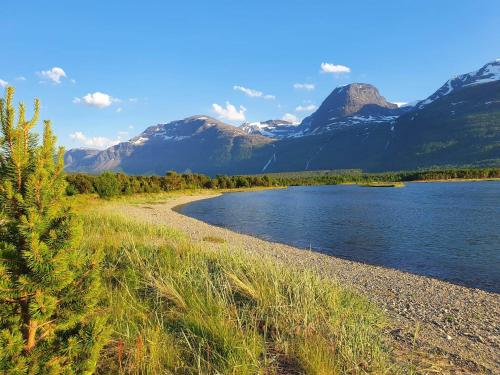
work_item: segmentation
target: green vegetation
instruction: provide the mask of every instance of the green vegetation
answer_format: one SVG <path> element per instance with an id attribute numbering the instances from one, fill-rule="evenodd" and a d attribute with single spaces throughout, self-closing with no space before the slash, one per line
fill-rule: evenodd
<path id="1" fill-rule="evenodd" d="M 71 174 L 67 175 L 68 186 L 67 195 L 97 193 L 102 197 L 107 197 L 137 193 L 152 193 L 194 189 L 226 189 L 260 187 L 312 185 L 329 185 L 355 183 L 360 184 L 371 184 L 376 183 L 393 185 L 397 183 L 417 181 L 463 180 L 500 179 L 500 168 L 450 168 L 448 169 L 434 169 L 418 171 L 413 171 L 378 173 L 364 173 L 359 170 L 345 170 L 275 173 L 262 175 L 232 176 L 217 176 L 213 178 L 200 174 L 179 174 L 175 172 L 170 172 L 165 176 L 128 176 L 121 173 L 115 174 L 107 172 L 99 176 L 84 174 Z"/>
<path id="2" fill-rule="evenodd" d="M 97 177 L 94 184 L 96 193 L 102 198 L 109 198 L 121 194 L 121 185 L 119 180 L 115 174 L 109 172 L 105 172 Z"/>
<path id="3" fill-rule="evenodd" d="M 231 249 L 221 242 L 215 252 L 203 243 L 195 244 L 181 234 L 160 226 L 136 223 L 112 214 L 114 202 L 93 201 L 100 206 L 97 214 L 90 198 L 79 198 L 85 230 L 84 248 L 91 252 L 102 246 L 106 253 L 104 275 L 109 305 L 109 313 L 113 336 L 102 353 L 98 373 L 170 373 L 237 374 L 282 373 L 335 374 L 346 373 L 391 372 L 392 367 L 387 349 L 384 345 L 382 331 L 384 320 L 380 312 L 360 296 L 312 273 L 278 265 L 274 262 Z"/>
<path id="4" fill-rule="evenodd" d="M 39 102 L 35 99 L 34 116 L 30 121 L 25 118 L 25 106 L 20 104 L 17 113 L 13 105 L 14 88 L 8 87 L 5 99 L 0 100 L 1 135 L 0 140 L 0 367 L 0 373 L 17 374 L 51 374 L 90 373 L 94 371 L 100 351 L 106 340 L 106 316 L 100 312 L 101 291 L 100 272 L 100 248 L 84 249 L 79 246 L 82 229 L 77 219 L 63 201 L 66 184 L 63 172 L 64 149 L 60 149 L 54 159 L 56 140 L 51 131 L 50 122 L 46 121 L 41 145 L 32 130 L 38 120 Z"/>
<path id="5" fill-rule="evenodd" d="M 372 182 L 364 184 L 359 184 L 359 186 L 368 187 L 391 187 L 400 188 L 405 186 L 406 185 L 402 182 L 387 183 L 381 182 Z"/>

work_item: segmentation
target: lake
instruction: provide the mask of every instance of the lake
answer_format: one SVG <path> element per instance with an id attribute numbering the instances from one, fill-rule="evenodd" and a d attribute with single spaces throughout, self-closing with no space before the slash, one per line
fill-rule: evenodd
<path id="1" fill-rule="evenodd" d="M 225 194 L 217 198 L 199 201 L 179 208 L 182 213 L 212 224 L 265 239 L 308 249 L 343 258 L 397 269 L 421 275 L 429 276 L 467 286 L 500 293 L 500 181 L 479 182 L 411 183 L 402 188 L 379 188 L 348 185 L 301 187 L 292 187 L 287 189 Z"/>

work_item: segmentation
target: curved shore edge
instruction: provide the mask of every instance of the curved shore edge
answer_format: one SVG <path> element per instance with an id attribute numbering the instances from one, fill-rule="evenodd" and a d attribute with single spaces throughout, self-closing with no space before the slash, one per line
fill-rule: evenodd
<path id="1" fill-rule="evenodd" d="M 179 213 L 181 206 L 200 200 L 215 198 L 221 194 L 204 193 L 193 195 L 186 195 L 170 198 L 160 203 L 128 204 L 113 204 L 113 212 L 124 215 L 128 218 L 154 224 L 166 225 L 183 232 L 194 241 L 201 242 L 216 249 L 225 246 L 260 256 L 266 256 L 287 264 L 316 271 L 322 275 L 335 279 L 340 285 L 349 287 L 364 295 L 385 311 L 391 320 L 389 335 L 404 350 L 410 347 L 445 358 L 451 364 L 475 373 L 500 373 L 500 362 L 497 358 L 500 346 L 500 295 L 477 289 L 473 289 L 439 280 L 378 266 L 360 263 L 253 237 L 209 224 Z M 222 240 L 214 242 L 206 241 L 208 237 Z"/>

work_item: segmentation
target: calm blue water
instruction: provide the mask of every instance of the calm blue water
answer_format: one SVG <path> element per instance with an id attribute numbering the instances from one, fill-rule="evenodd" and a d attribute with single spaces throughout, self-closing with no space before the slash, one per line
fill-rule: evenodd
<path id="1" fill-rule="evenodd" d="M 181 212 L 209 223 L 263 238 L 304 248 L 308 248 L 339 257 L 398 269 L 422 275 L 430 276 L 460 284 L 500 293 L 500 182 L 462 182 L 458 183 L 412 183 L 403 188 L 372 188 L 349 185 L 310 187 L 293 187 L 288 189 L 226 194 L 216 198 L 195 202 L 181 208 Z"/>

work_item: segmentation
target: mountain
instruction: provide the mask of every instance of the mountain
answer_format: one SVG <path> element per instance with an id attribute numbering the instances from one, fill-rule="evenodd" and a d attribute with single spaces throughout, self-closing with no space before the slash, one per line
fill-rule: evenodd
<path id="1" fill-rule="evenodd" d="M 422 166 L 445 165 L 500 165 L 500 80 L 484 82 L 456 87 L 445 95 L 438 96 L 440 90 L 430 96 L 433 100 L 424 106 L 402 115 L 396 122 L 388 151 L 390 158 L 385 165 L 387 169 L 413 169 Z"/>
<path id="2" fill-rule="evenodd" d="M 406 111 L 406 107 L 398 107 L 396 104 L 388 102 L 385 98 L 380 95 L 378 89 L 372 85 L 363 83 L 354 83 L 342 87 L 338 87 L 326 98 L 317 111 L 310 116 L 304 119 L 300 127 L 301 135 L 316 134 L 337 130 L 346 126 L 368 123 L 383 123 L 394 120 L 402 113 Z"/>
<path id="3" fill-rule="evenodd" d="M 280 139 L 301 137 L 309 135 L 331 132 L 349 126 L 356 125 L 385 123 L 394 120 L 401 114 L 409 110 L 412 106 L 404 106 L 400 107 L 396 104 L 388 102 L 385 98 L 380 95 L 378 89 L 372 85 L 363 83 L 355 83 L 338 87 L 326 98 L 317 111 L 303 120 L 300 125 L 280 120 L 274 120 L 245 124 L 240 127 L 249 134 L 258 134 L 272 138 Z"/>
<path id="4" fill-rule="evenodd" d="M 235 127 L 206 116 L 196 116 L 150 127 L 138 136 L 103 151 L 89 150 L 70 150 L 66 155 L 67 170 L 96 173 L 109 169 L 134 174 L 163 174 L 169 170 L 201 172 L 208 174 L 248 174 L 266 172 L 357 168 L 369 171 L 400 170 L 435 166 L 468 165 L 500 165 L 500 60 L 495 60 L 476 71 L 450 79 L 432 95 L 412 106 L 398 106 L 387 101 L 374 86 L 362 82 L 335 88 L 315 112 L 298 124 L 277 120 L 245 124 L 240 127 Z"/>
<path id="5" fill-rule="evenodd" d="M 477 71 L 457 76 L 449 80 L 439 89 L 433 94 L 426 99 L 418 103 L 416 107 L 420 109 L 436 100 L 462 88 L 493 82 L 500 80 L 500 59 L 496 59 L 496 60 L 485 65 Z"/>
<path id="6" fill-rule="evenodd" d="M 85 170 L 85 167 L 88 163 L 93 165 L 96 155 L 100 153 L 100 150 L 94 149 L 80 148 L 71 149 L 66 152 L 64 157 L 65 159 L 65 169 L 69 171 L 76 170 Z"/>
<path id="7" fill-rule="evenodd" d="M 244 131 L 248 134 L 265 136 L 271 138 L 275 138 L 280 139 L 288 137 L 294 135 L 297 131 L 298 123 L 293 123 L 288 121 L 282 120 L 267 120 L 269 121 L 259 122 L 246 123 L 240 126 L 240 129 Z"/>
<path id="8" fill-rule="evenodd" d="M 251 159 L 255 163 L 259 161 L 257 149 L 273 141 L 271 139 L 258 135 L 249 135 L 239 128 L 226 124 L 207 116 L 193 116 L 185 119 L 164 124 L 159 124 L 148 128 L 142 133 L 126 142 L 121 143 L 99 152 L 87 155 L 82 160 L 76 160 L 75 153 L 70 150 L 66 157 L 68 171 L 77 171 L 94 173 L 106 170 L 122 171 L 132 174 L 163 174 L 169 170 L 176 170 L 180 171 L 189 170 L 210 174 L 226 171 L 237 173 L 238 169 Z"/>

